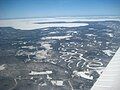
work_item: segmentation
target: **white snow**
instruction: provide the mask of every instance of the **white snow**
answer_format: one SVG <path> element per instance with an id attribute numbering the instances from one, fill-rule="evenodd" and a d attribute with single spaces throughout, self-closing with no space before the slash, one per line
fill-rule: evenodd
<path id="1" fill-rule="evenodd" d="M 112 56 L 114 52 L 110 50 L 103 50 L 103 52 L 109 56 Z"/>
<path id="2" fill-rule="evenodd" d="M 102 74 L 101 75 L 98 79 L 93 86 L 91 90 L 119 90 L 120 88 L 120 48 L 119 48 L 111 60 L 108 64 L 106 68 L 104 69 Z"/>
<path id="3" fill-rule="evenodd" d="M 61 80 L 51 80 L 51 83 L 54 84 L 52 85 L 63 86 L 63 81 Z"/>
<path id="4" fill-rule="evenodd" d="M 93 34 L 84 34 L 90 37 L 93 36 L 97 36 Z"/>
<path id="5" fill-rule="evenodd" d="M 74 27 L 85 26 L 89 24 L 87 23 L 72 23 L 78 21 L 78 22 L 81 21 L 106 21 L 110 20 L 115 21 L 120 21 L 120 16 L 86 16 L 82 17 L 82 16 L 80 17 L 61 17 L 45 18 L 36 18 L 20 19 L 12 19 L 4 20 L 0 20 L 0 27 L 12 27 L 16 29 L 26 30 L 30 30 L 43 28 L 43 30 L 48 30 L 48 27 Z M 56 22 L 67 22 L 65 23 L 55 23 Z M 49 23 L 50 21 L 51 23 Z M 53 21 L 54 23 L 52 23 Z"/>
<path id="6" fill-rule="evenodd" d="M 0 66 L 0 71 L 5 69 L 5 64 L 1 65 Z"/>
<path id="7" fill-rule="evenodd" d="M 4 20 L 0 20 L 0 27 L 12 27 L 16 29 L 26 30 L 30 30 L 42 28 L 46 28 L 43 30 L 45 30 L 49 29 L 46 27 L 74 27 L 85 26 L 89 24 L 87 23 L 74 23 L 72 22 L 79 21 L 104 21 L 109 20 L 120 21 L 120 16 L 87 16 L 83 17 L 62 17 L 46 18 L 36 18 L 20 19 L 14 19 Z M 48 23 L 50 22 L 67 22 L 65 23 Z M 45 22 L 47 23 L 44 23 Z"/>
<path id="8" fill-rule="evenodd" d="M 42 72 L 32 71 L 28 74 L 31 75 L 41 75 L 48 74 L 52 74 L 52 71 L 46 71 Z"/>
<path id="9" fill-rule="evenodd" d="M 51 36 L 49 37 L 43 37 L 42 40 L 51 39 L 60 39 L 58 40 L 69 38 L 73 36 Z"/>
<path id="10" fill-rule="evenodd" d="M 76 67 L 79 67 L 79 65 L 81 62 L 80 60 L 76 65 Z"/>
<path id="11" fill-rule="evenodd" d="M 88 71 L 83 71 L 79 72 L 77 71 L 73 71 L 74 74 L 82 77 L 88 79 L 92 80 L 93 78 L 93 76 L 90 76 Z"/>
<path id="12" fill-rule="evenodd" d="M 27 30 L 31 30 L 35 29 L 46 28 L 43 30 L 47 30 L 47 27 L 76 27 L 89 25 L 86 23 L 47 23 L 37 24 L 37 21 L 33 21 L 28 19 L 29 20 L 21 20 L 17 19 L 19 20 L 15 19 L 17 20 L 13 19 L 15 20 L 0 20 L 0 27 L 11 27 L 16 29 Z M 41 22 L 40 20 L 39 22 Z"/>
<path id="13" fill-rule="evenodd" d="M 48 34 L 56 34 L 58 32 L 51 32 Z"/>
<path id="14" fill-rule="evenodd" d="M 37 51 L 36 54 L 36 58 L 41 59 L 43 59 L 47 57 L 47 50 L 39 50 L 41 51 Z"/>
<path id="15" fill-rule="evenodd" d="M 47 43 L 41 43 L 42 46 L 48 50 L 52 49 L 52 48 L 51 44 Z"/>
<path id="16" fill-rule="evenodd" d="M 21 47 L 27 49 L 27 48 L 31 49 L 35 49 L 35 47 L 33 46 L 23 46 Z"/>
<path id="17" fill-rule="evenodd" d="M 111 37 L 115 36 L 111 33 L 105 33 Z"/>

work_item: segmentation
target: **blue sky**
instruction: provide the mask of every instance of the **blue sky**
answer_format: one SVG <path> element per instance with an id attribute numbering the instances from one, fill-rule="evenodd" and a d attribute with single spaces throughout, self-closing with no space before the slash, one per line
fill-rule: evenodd
<path id="1" fill-rule="evenodd" d="M 14 18 L 31 17 L 46 17 L 63 16 L 72 16 L 89 15 L 120 15 L 120 0 L 0 0 L 0 18 Z"/>

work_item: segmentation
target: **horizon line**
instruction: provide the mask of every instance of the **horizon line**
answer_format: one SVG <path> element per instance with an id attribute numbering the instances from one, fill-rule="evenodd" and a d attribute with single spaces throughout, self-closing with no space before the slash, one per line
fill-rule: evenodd
<path id="1" fill-rule="evenodd" d="M 0 20 L 4 20 L 15 19 L 25 19 L 34 18 L 32 19 L 37 18 L 53 18 L 66 17 L 87 17 L 92 16 L 90 17 L 94 16 L 92 17 L 97 16 L 105 16 L 103 17 L 108 16 L 114 16 L 119 17 L 120 15 L 74 15 L 68 16 L 64 16 L 60 15 L 62 16 L 46 16 L 42 17 L 44 16 L 39 16 L 27 17 L 14 17 L 16 18 L 12 17 L 4 18 L 0 18 Z"/>

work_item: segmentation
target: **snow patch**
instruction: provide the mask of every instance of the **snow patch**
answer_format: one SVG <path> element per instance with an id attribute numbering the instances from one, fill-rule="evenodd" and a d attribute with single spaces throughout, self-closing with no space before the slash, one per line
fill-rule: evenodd
<path id="1" fill-rule="evenodd" d="M 42 72 L 32 71 L 28 74 L 31 75 L 46 75 L 44 74 L 48 75 L 46 74 L 52 74 L 52 71 L 46 71 Z"/>
<path id="2" fill-rule="evenodd" d="M 103 52 L 109 56 L 113 56 L 113 53 L 116 53 L 110 50 L 103 50 Z"/>
<path id="3" fill-rule="evenodd" d="M 1 65 L 0 66 L 0 71 L 4 70 L 5 68 L 5 64 Z"/>
<path id="4" fill-rule="evenodd" d="M 51 39 L 57 39 L 61 40 L 62 39 L 66 39 L 71 37 L 73 36 L 53 36 L 49 37 L 43 37 L 42 40 Z"/>

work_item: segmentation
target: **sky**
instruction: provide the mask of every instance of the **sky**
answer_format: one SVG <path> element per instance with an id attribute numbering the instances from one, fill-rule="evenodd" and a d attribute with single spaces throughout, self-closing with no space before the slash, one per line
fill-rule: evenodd
<path id="1" fill-rule="evenodd" d="M 0 18 L 18 18 L 35 17 L 49 17 L 66 16 L 82 16 L 87 15 L 85 16 L 94 15 L 120 15 L 120 0 L 0 0 Z"/>

